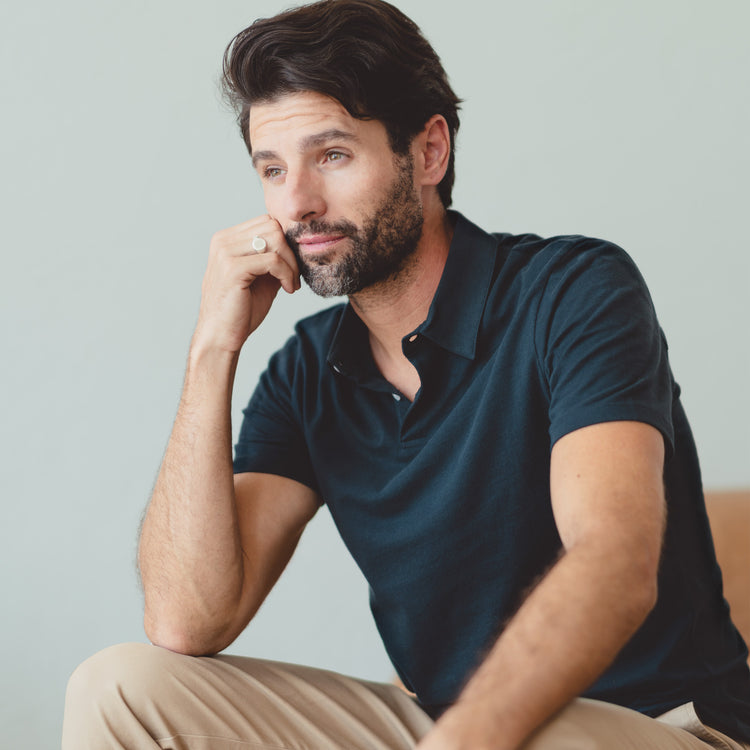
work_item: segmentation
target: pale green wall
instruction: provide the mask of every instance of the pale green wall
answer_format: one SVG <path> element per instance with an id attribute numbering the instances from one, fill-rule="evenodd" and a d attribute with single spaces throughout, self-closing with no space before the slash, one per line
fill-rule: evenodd
<path id="1" fill-rule="evenodd" d="M 224 43 L 252 19 L 282 9 L 276 2 L 41 0 L 0 6 L 2 269 L 0 273 L 2 484 L 3 665 L 0 671 L 2 746 L 35 750 L 57 746 L 65 680 L 75 665 L 92 651 L 121 640 L 141 640 L 140 601 L 133 566 L 136 527 L 151 486 L 175 410 L 209 237 L 216 230 L 262 212 L 261 197 L 230 115 L 219 105 L 215 84 Z M 605 236 L 630 250 L 650 283 L 711 486 L 750 485 L 748 241 L 747 236 L 750 112 L 748 92 L 750 7 L 744 0 L 499 2 L 471 0 L 449 6 L 425 0 L 405 0 L 400 6 L 420 24 L 441 54 L 459 95 L 465 98 L 455 205 L 489 229 L 545 233 L 576 232 Z M 367 592 L 321 512 L 280 586 L 235 650 L 386 678 L 391 674 L 367 614 Z M 320 303 L 304 293 L 281 301 L 244 355 L 238 379 L 237 414 L 272 349 L 287 335 L 294 320 Z"/>

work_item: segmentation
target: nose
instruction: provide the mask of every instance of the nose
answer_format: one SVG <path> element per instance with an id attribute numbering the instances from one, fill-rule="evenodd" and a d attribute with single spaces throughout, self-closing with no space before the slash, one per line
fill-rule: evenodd
<path id="1" fill-rule="evenodd" d="M 286 176 L 284 188 L 285 212 L 290 220 L 294 222 L 309 221 L 321 217 L 326 211 L 326 202 L 320 180 L 314 171 L 303 170 L 292 173 L 290 169 Z"/>

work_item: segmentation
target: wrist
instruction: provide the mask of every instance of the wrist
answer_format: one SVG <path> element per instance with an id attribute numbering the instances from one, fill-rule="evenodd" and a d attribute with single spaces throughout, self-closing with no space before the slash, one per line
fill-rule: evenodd
<path id="1" fill-rule="evenodd" d="M 188 356 L 184 386 L 184 394 L 193 401 L 197 395 L 205 404 L 212 403 L 216 406 L 215 398 L 219 398 L 222 403 L 226 401 L 228 406 L 231 402 L 231 395 L 237 366 L 239 358 L 239 352 L 233 352 L 211 344 L 206 344 L 195 340 L 191 345 Z"/>
<path id="2" fill-rule="evenodd" d="M 197 368 L 224 369 L 234 370 L 238 361 L 240 352 L 222 346 L 212 339 L 201 336 L 196 331 L 191 341 L 188 356 L 188 370 Z"/>

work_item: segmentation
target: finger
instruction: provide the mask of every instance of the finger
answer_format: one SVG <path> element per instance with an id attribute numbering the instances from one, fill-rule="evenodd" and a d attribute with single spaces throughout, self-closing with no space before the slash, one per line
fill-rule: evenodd
<path id="1" fill-rule="evenodd" d="M 287 241 L 283 230 L 278 221 L 270 217 L 266 216 L 249 223 L 244 230 L 251 239 L 251 248 L 252 246 L 252 240 L 256 238 L 262 238 L 267 244 L 265 251 L 279 252 L 284 253 L 288 251 L 291 259 L 296 261 Z"/>
<path id="2" fill-rule="evenodd" d="M 251 278 L 250 284 L 260 276 L 269 275 L 277 279 L 286 292 L 292 293 L 299 288 L 299 275 L 295 265 L 293 268 L 281 253 L 273 252 L 265 252 L 263 253 L 254 253 L 242 256 L 236 259 Z"/>
<path id="3" fill-rule="evenodd" d="M 291 269 L 293 281 L 293 290 L 301 287 L 299 269 L 296 257 L 290 248 L 280 227 L 274 223 L 266 228 L 260 227 L 250 240 L 251 253 L 263 257 L 276 255 Z"/>
<path id="4" fill-rule="evenodd" d="M 247 255 L 272 252 L 281 255 L 298 276 L 299 270 L 296 257 L 287 242 L 283 231 L 279 223 L 267 214 L 231 228 L 219 239 L 228 253 L 235 255 Z M 266 246 L 261 249 L 260 245 L 264 242 Z M 295 282 L 299 288 L 299 279 Z"/>

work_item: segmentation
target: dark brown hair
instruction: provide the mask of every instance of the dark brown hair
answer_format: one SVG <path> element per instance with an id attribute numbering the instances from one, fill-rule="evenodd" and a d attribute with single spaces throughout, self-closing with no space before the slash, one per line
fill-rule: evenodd
<path id="1" fill-rule="evenodd" d="M 247 147 L 251 150 L 248 129 L 249 110 L 253 104 L 270 101 L 289 93 L 309 91 L 325 94 L 339 101 L 354 118 L 379 120 L 386 128 L 392 150 L 398 154 L 405 154 L 414 138 L 434 114 L 445 116 L 450 131 L 451 151 L 448 169 L 437 189 L 443 205 L 449 207 L 454 179 L 455 136 L 459 126 L 458 108 L 460 101 L 453 92 L 439 58 L 414 22 L 384 0 L 322 0 L 290 10 L 268 19 L 259 19 L 232 40 L 224 53 L 223 90 L 238 114 L 238 123 Z"/>

